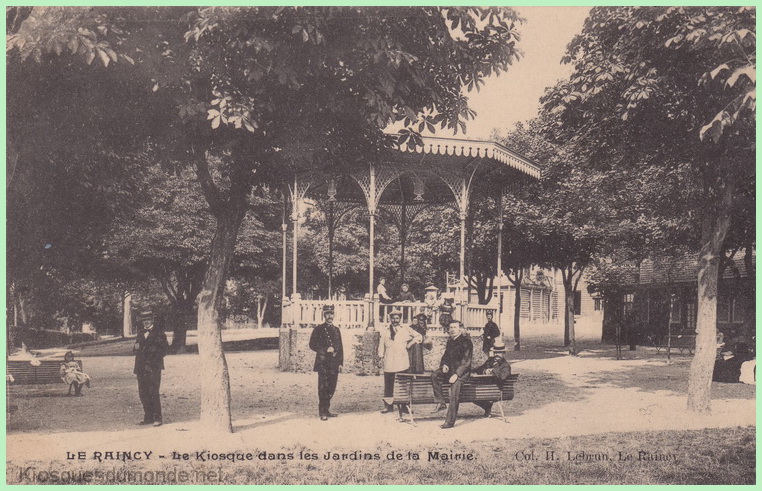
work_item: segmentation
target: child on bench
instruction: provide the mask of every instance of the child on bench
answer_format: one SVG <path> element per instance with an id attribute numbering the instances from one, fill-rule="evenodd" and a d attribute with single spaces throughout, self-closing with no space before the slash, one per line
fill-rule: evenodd
<path id="1" fill-rule="evenodd" d="M 86 385 L 90 389 L 90 376 L 82 372 L 79 363 L 75 361 L 73 353 L 70 351 L 65 354 L 64 362 L 60 367 L 60 374 L 62 379 L 69 387 L 68 395 L 71 395 L 72 388 L 74 388 L 74 396 L 81 396 L 82 385 Z"/>

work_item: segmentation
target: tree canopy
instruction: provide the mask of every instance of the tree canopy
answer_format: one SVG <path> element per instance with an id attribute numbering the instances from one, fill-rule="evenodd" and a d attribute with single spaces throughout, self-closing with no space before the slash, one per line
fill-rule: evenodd
<path id="1" fill-rule="evenodd" d="M 581 34 L 567 48 L 567 59 L 575 68 L 570 80 L 551 89 L 544 98 L 544 108 L 554 118 L 547 120 L 546 133 L 556 141 L 568 141 L 586 167 L 629 177 L 632 191 L 644 199 L 654 187 L 672 200 L 668 206 L 652 206 L 665 201 L 639 199 L 640 215 L 630 217 L 630 223 L 638 223 L 641 217 L 657 216 L 657 221 L 675 230 L 697 231 L 686 235 L 687 246 L 699 251 L 697 349 L 692 365 L 689 386 L 689 409 L 708 412 L 715 339 L 718 268 L 731 239 L 752 246 L 755 239 L 745 234 L 754 228 L 746 226 L 729 234 L 731 227 L 748 222 L 740 217 L 754 215 L 753 194 L 755 151 L 755 9 L 742 7 L 599 7 L 592 9 Z"/>

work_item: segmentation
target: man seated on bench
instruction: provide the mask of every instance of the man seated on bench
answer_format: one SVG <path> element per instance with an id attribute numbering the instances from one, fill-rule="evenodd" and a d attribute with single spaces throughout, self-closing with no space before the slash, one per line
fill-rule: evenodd
<path id="1" fill-rule="evenodd" d="M 447 407 L 447 412 L 445 421 L 441 428 L 446 429 L 453 427 L 457 416 L 460 392 L 464 383 L 468 379 L 471 368 L 473 352 L 473 345 L 469 335 L 464 333 L 462 323 L 454 320 L 449 323 L 449 335 L 439 369 L 432 373 L 432 384 L 436 405 L 434 412 L 442 411 Z M 449 395 L 450 403 L 448 408 L 444 402 L 442 385 L 444 379 L 448 379 L 451 385 Z"/>
<path id="2" fill-rule="evenodd" d="M 490 357 L 480 366 L 474 369 L 474 373 L 482 375 L 491 375 L 495 377 L 498 387 L 502 390 L 503 385 L 511 374 L 511 366 L 504 357 L 505 351 L 505 346 L 501 337 L 495 338 L 495 343 L 493 347 L 490 351 Z M 487 401 L 475 401 L 474 403 L 485 410 L 484 417 L 491 417 L 491 413 L 493 402 Z"/>

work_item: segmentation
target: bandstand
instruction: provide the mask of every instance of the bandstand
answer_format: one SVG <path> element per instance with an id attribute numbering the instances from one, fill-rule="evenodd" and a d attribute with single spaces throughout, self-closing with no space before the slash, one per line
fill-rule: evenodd
<path id="1" fill-rule="evenodd" d="M 288 221 L 284 212 L 283 235 L 282 294 L 281 369 L 294 369 L 294 356 L 312 358 L 310 351 L 296 349 L 298 332 L 322 323 L 322 306 L 332 303 L 336 314 L 334 323 L 342 328 L 345 337 L 350 330 L 357 338 L 349 344 L 359 349 L 378 337 L 375 331 L 378 325 L 387 323 L 389 304 L 382 304 L 374 293 L 375 281 L 375 225 L 381 209 L 393 217 L 400 236 L 400 266 L 404 267 L 405 246 L 410 225 L 419 213 L 431 206 L 450 205 L 458 211 L 460 222 L 459 272 L 455 295 L 456 309 L 453 317 L 462 320 L 467 327 L 482 327 L 486 321 L 486 311 L 495 307 L 468 303 L 465 284 L 466 223 L 471 196 L 476 192 L 499 199 L 513 187 L 529 179 L 539 179 L 541 171 L 538 165 L 498 143 L 441 137 L 423 137 L 423 145 L 412 148 L 405 145 L 386 150 L 380 157 L 342 173 L 315 173 L 296 175 L 288 186 L 286 195 L 291 211 L 291 272 L 290 297 L 288 290 Z M 368 292 L 362 300 L 304 300 L 299 293 L 298 270 L 299 205 L 307 197 L 323 211 L 328 229 L 329 282 L 327 298 L 332 299 L 332 269 L 334 233 L 342 218 L 351 210 L 362 207 L 367 208 L 369 224 Z M 410 323 L 415 315 L 427 307 L 423 302 L 405 302 L 392 304 L 403 311 L 402 323 Z M 499 231 L 495 259 L 497 271 L 501 270 L 501 235 Z M 502 232 L 502 206 L 497 206 L 501 213 L 496 219 Z"/>

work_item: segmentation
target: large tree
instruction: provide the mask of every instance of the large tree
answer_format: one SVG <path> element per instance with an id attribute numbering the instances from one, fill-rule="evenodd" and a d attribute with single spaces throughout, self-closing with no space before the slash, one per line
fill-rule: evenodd
<path id="1" fill-rule="evenodd" d="M 23 57 L 39 61 L 62 54 L 67 48 L 87 64 L 98 58 L 104 66 L 119 59 L 123 49 L 140 45 L 143 58 L 127 57 L 126 62 L 136 61 L 138 75 L 145 74 L 151 91 L 138 99 L 149 100 L 152 93 L 171 107 L 150 110 L 132 121 L 143 122 L 152 114 L 153 137 L 162 140 L 172 155 L 192 163 L 216 224 L 208 261 L 209 265 L 198 300 L 199 347 L 201 358 L 201 419 L 204 426 L 213 430 L 232 431 L 228 371 L 221 343 L 219 313 L 225 284 L 250 191 L 255 186 L 277 182 L 303 168 L 348 167 L 369 159 L 391 142 L 381 132 L 390 123 L 438 125 L 456 130 L 465 128 L 465 120 L 473 115 L 462 89 L 478 87 L 486 77 L 504 72 L 517 57 L 517 15 L 509 8 L 438 8 L 249 7 L 245 8 L 191 8 L 181 21 L 175 15 L 183 9 L 153 11 L 129 9 L 103 10 L 106 21 L 82 8 L 83 19 L 107 30 L 87 29 L 87 40 L 81 39 L 76 20 L 64 23 L 55 18 L 42 29 L 25 21 L 30 30 L 8 45 Z M 126 40 L 119 45 L 100 44 L 97 36 L 115 32 Z M 213 177 L 208 166 L 212 156 L 222 159 L 224 166 L 219 180 Z M 136 17 L 151 15 L 151 22 L 135 22 Z M 403 143 L 416 144 L 415 131 Z M 42 10 L 35 19 L 52 15 L 50 10 Z M 67 27 L 64 36 L 51 27 Z M 111 112 L 123 118 L 123 107 Z M 114 30 L 107 21 L 118 24 Z"/>
<path id="2" fill-rule="evenodd" d="M 142 200 L 130 214 L 114 221 L 110 231 L 104 237 L 104 257 L 112 271 L 120 272 L 123 277 L 153 278 L 163 292 L 170 307 L 167 328 L 173 331 L 172 348 L 174 352 L 183 352 L 189 323 L 195 325 L 196 302 L 207 268 L 206 260 L 214 229 L 214 219 L 209 213 L 192 169 L 176 164 L 165 170 L 158 165 L 146 166 L 145 174 L 141 181 Z M 262 282 L 279 280 L 280 270 L 277 263 L 280 231 L 280 202 L 263 192 L 262 196 L 250 196 L 252 210 L 243 222 L 231 272 L 236 277 L 258 278 Z"/>
<path id="3" fill-rule="evenodd" d="M 686 167 L 692 178 L 678 184 L 685 189 L 682 199 L 687 205 L 697 238 L 693 245 L 699 251 L 697 338 L 696 354 L 691 365 L 688 393 L 688 409 L 697 412 L 709 412 L 711 377 L 715 351 L 718 272 L 735 214 L 752 215 L 754 174 L 755 84 L 755 8 L 728 7 L 602 7 L 593 9 L 581 33 L 568 47 L 568 60 L 575 66 L 571 79 L 548 94 L 545 100 L 545 109 L 558 115 L 558 125 L 551 129 L 557 138 L 571 141 L 592 166 L 605 169 L 637 169 L 658 176 L 652 169 Z M 749 238 L 744 241 L 753 248 L 753 240 Z"/>

